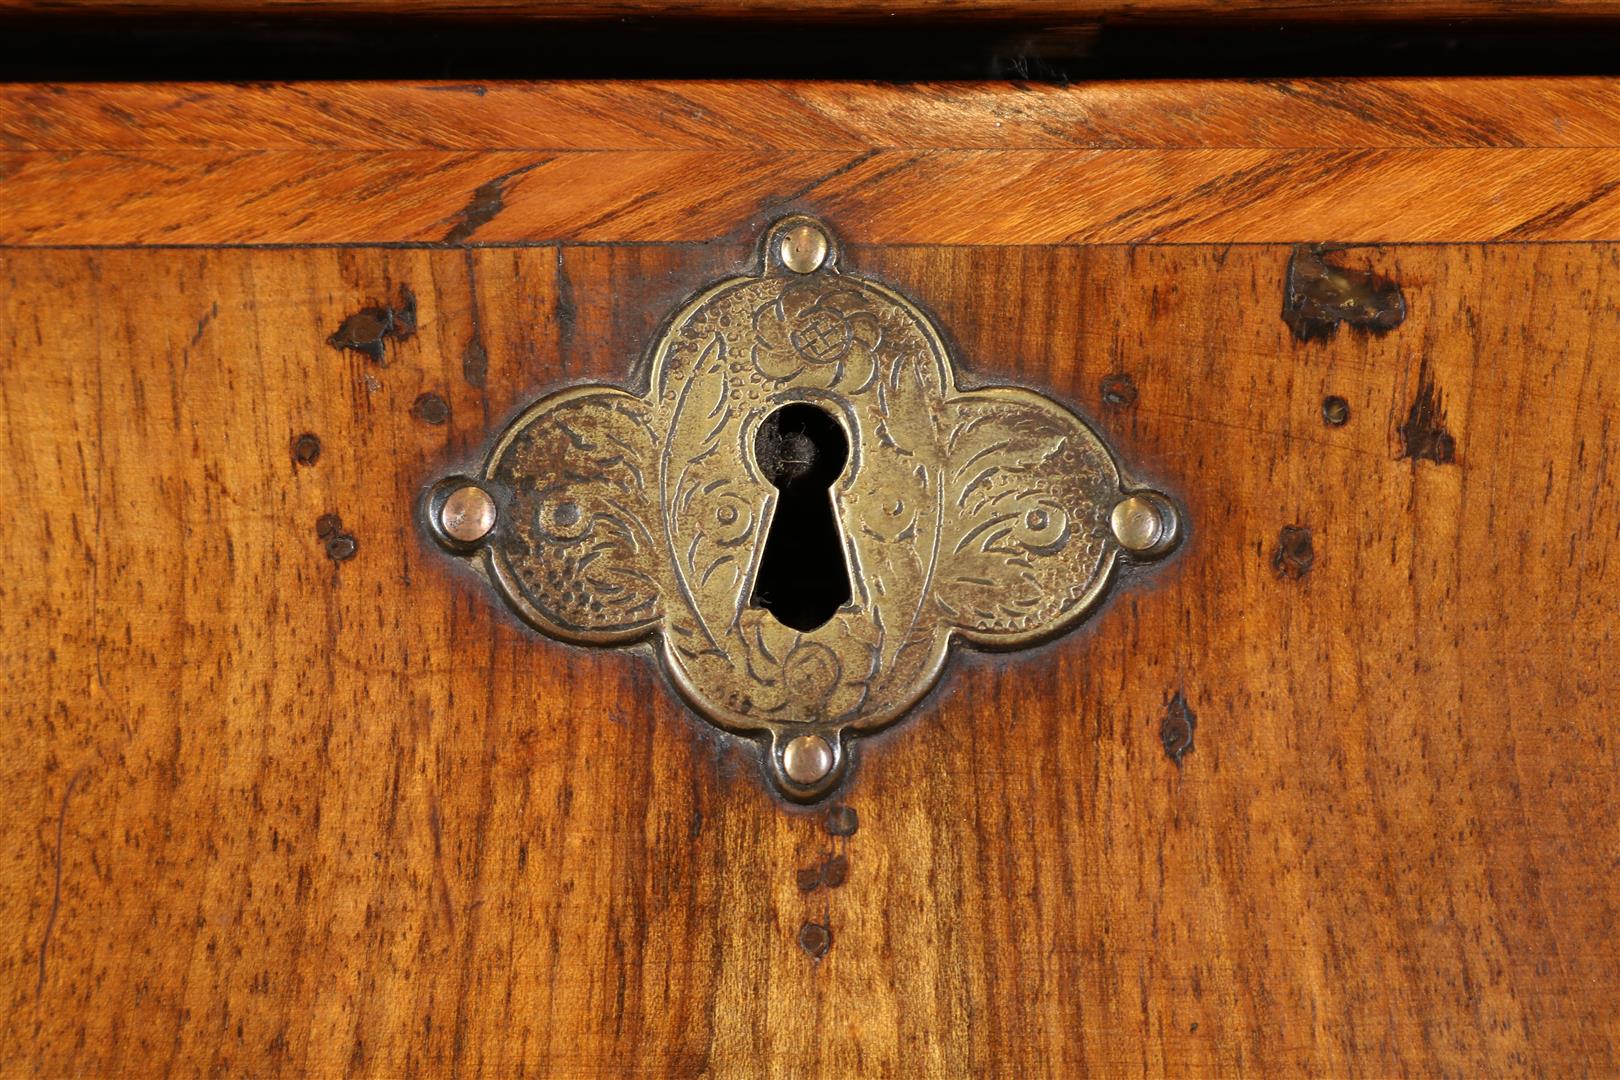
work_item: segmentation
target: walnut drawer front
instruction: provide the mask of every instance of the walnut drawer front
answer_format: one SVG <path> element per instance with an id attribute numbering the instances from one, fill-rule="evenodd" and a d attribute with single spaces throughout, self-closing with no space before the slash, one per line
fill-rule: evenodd
<path id="1" fill-rule="evenodd" d="M 1620 379 L 1620 90 L 1600 79 L 1399 79 L 1020 86 L 714 82 L 0 86 L 0 416 L 12 474 L 0 612 L 7 803 L 0 901 L 11 944 L 0 964 L 0 1072 L 23 1074 L 944 1076 L 1613 1074 L 1617 1072 L 1614 701 Z M 753 745 L 700 724 L 641 646 L 594 651 L 541 640 L 441 557 L 419 525 L 423 485 L 481 449 L 537 393 L 581 382 L 631 383 L 667 315 L 697 288 L 750 263 L 761 230 L 795 212 L 835 225 L 849 259 L 938 318 L 970 382 L 1028 386 L 1069 405 L 1184 507 L 1181 550 L 1078 629 L 1022 655 L 958 650 L 940 685 L 872 746 L 832 803 L 795 809 L 762 785 Z"/>

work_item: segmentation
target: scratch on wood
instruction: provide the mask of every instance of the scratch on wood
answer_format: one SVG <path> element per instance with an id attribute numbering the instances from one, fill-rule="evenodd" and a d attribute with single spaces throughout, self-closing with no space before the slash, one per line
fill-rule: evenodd
<path id="1" fill-rule="evenodd" d="M 1455 439 L 1445 427 L 1446 420 L 1442 397 L 1434 382 L 1426 358 L 1420 364 L 1417 393 L 1405 421 L 1398 429 L 1402 443 L 1402 458 L 1413 460 L 1426 460 L 1439 464 L 1451 464 L 1455 459 Z"/>
<path id="2" fill-rule="evenodd" d="M 453 932 L 455 927 L 454 914 L 444 862 L 442 848 L 442 821 L 439 801 L 436 792 L 430 792 L 428 809 L 430 834 L 432 838 L 436 883 L 448 930 Z"/>
<path id="3" fill-rule="evenodd" d="M 554 313 L 557 328 L 559 351 L 565 353 L 571 348 L 577 314 L 571 281 L 566 271 L 563 248 L 559 246 L 556 252 L 556 267 Z"/>
<path id="4" fill-rule="evenodd" d="M 217 302 L 211 305 L 210 311 L 204 314 L 199 320 L 193 337 L 190 345 L 195 348 L 200 342 L 209 324 L 218 315 L 219 309 Z"/>
<path id="5" fill-rule="evenodd" d="M 463 350 L 462 367 L 464 379 L 473 388 L 482 390 L 486 383 L 489 359 L 487 350 L 483 342 L 477 276 L 473 253 L 470 248 L 464 250 L 464 259 L 468 281 L 471 334 Z"/>
<path id="6" fill-rule="evenodd" d="M 499 214 L 504 207 L 504 192 L 506 184 L 515 177 L 531 171 L 545 162 L 537 161 L 496 177 L 478 187 L 465 207 L 454 215 L 452 227 L 443 239 L 444 244 L 464 244 L 482 227 Z"/>
<path id="7" fill-rule="evenodd" d="M 467 343 L 463 352 L 462 363 L 463 376 L 468 385 L 476 389 L 482 389 L 485 385 L 488 367 L 488 354 L 482 342 L 475 335 Z"/>
<path id="8" fill-rule="evenodd" d="M 1385 333 L 1400 325 L 1406 317 L 1406 301 L 1399 285 L 1366 269 L 1347 267 L 1328 260 L 1328 255 L 1345 249 L 1316 243 L 1296 245 L 1286 271 L 1282 318 L 1300 342 L 1332 339 L 1342 322 L 1364 332 Z"/>
<path id="9" fill-rule="evenodd" d="M 49 945 L 59 913 L 62 882 L 63 848 L 65 824 L 69 803 L 81 780 L 87 774 L 88 766 L 81 766 L 69 780 L 62 798 L 56 826 L 54 865 L 54 884 L 52 900 L 41 939 L 38 956 L 38 975 L 36 987 L 36 999 L 41 998 L 47 975 L 47 957 Z"/>

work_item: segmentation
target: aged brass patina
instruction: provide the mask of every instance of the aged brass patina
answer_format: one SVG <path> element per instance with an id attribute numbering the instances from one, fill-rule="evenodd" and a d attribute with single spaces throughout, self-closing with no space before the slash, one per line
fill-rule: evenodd
<path id="1" fill-rule="evenodd" d="M 1130 485 L 1101 439 L 1075 413 L 1035 392 L 1012 387 L 960 390 L 948 351 L 930 319 L 892 288 L 841 269 L 837 242 L 821 222 L 793 216 L 768 231 L 757 272 L 717 282 L 688 301 L 652 347 L 650 385 L 638 393 L 606 385 L 574 386 L 540 399 L 507 428 L 475 475 L 444 478 L 428 494 L 427 519 L 444 548 L 465 558 L 525 620 L 552 638 L 604 646 L 652 638 L 675 685 L 700 715 L 727 730 L 760 740 L 770 780 L 787 797 L 804 802 L 826 795 L 844 776 L 855 738 L 896 721 L 935 684 L 955 638 L 987 649 L 1020 647 L 1069 629 L 1097 604 L 1122 562 L 1162 558 L 1179 540 L 1180 518 L 1167 496 Z M 775 542 L 793 559 L 801 536 L 775 537 L 794 483 L 804 480 L 791 530 L 824 526 L 834 550 L 820 569 L 776 561 L 776 597 L 760 589 L 761 566 Z M 467 488 L 487 492 L 492 513 Z"/>

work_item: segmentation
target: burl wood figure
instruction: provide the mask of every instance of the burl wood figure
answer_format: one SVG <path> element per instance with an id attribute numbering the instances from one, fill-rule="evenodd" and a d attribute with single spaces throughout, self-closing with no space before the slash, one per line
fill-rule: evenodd
<path id="1" fill-rule="evenodd" d="M 1080 87 L 703 83 L 0 86 L 0 430 L 11 480 L 1 544 L 0 1076 L 1611 1076 L 1620 1074 L 1616 743 L 1620 410 L 1620 89 L 1601 79 L 1114 83 Z M 727 682 L 691 611 L 719 644 L 742 632 L 779 663 Z M 898 684 L 899 720 L 846 742 L 851 719 Z M 613 412 L 595 427 L 523 425 L 583 400 Z M 791 501 L 788 556 L 767 573 L 772 514 Z M 927 611 L 920 647 L 889 614 Z M 783 756 L 801 722 L 825 745 Z M 625 545 L 688 562 L 624 562 Z"/>

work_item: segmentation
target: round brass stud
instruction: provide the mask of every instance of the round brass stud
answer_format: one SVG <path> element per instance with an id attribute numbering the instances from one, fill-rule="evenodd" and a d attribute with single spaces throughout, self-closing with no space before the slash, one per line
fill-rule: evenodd
<path id="1" fill-rule="evenodd" d="M 806 223 L 795 226 L 783 234 L 779 243 L 779 253 L 783 263 L 795 273 L 808 274 L 820 268 L 826 260 L 829 249 L 828 238 L 822 230 L 811 224 Z"/>
<path id="2" fill-rule="evenodd" d="M 1110 522 L 1115 538 L 1125 550 L 1136 556 L 1150 556 L 1164 553 L 1175 544 L 1178 524 L 1175 511 L 1166 500 L 1154 493 L 1141 492 L 1130 495 L 1120 500 L 1112 510 Z"/>
<path id="3" fill-rule="evenodd" d="M 793 782 L 800 785 L 809 785 L 821 780 L 830 772 L 835 763 L 834 749 L 827 739 L 819 735 L 805 734 L 796 737 L 787 743 L 782 752 L 783 773 Z"/>
<path id="4" fill-rule="evenodd" d="M 446 497 L 439 511 L 439 524 L 444 533 L 451 538 L 462 543 L 475 543 L 483 539 L 493 529 L 496 519 L 496 506 L 490 495 L 477 485 L 467 484 L 456 489 Z"/>

